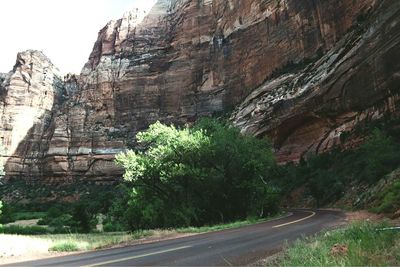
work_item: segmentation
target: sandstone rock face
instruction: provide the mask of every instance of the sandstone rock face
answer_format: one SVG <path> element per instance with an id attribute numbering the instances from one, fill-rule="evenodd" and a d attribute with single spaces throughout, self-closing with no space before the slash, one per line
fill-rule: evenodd
<path id="1" fill-rule="evenodd" d="M 308 153 L 318 153 L 327 151 L 335 145 L 341 145 L 341 135 L 368 121 L 379 119 L 386 115 L 398 116 L 400 99 L 400 1 L 382 1 L 375 11 L 368 15 L 369 19 L 349 33 L 332 49 L 320 59 L 297 73 L 288 74 L 268 81 L 251 93 L 242 103 L 232 116 L 234 123 L 242 128 L 243 132 L 250 133 L 261 137 L 266 136 L 272 137 L 277 148 L 278 159 L 282 162 L 297 161 Z"/>
<path id="2" fill-rule="evenodd" d="M 281 68 L 291 62 L 297 62 L 328 50 L 336 43 L 353 24 L 360 13 L 364 12 L 373 6 L 374 1 L 307 1 L 302 4 L 297 1 L 250 1 L 233 0 L 195 1 L 181 0 L 171 1 L 163 0 L 157 2 L 145 18 L 139 10 L 128 13 L 120 20 L 110 22 L 100 32 L 92 53 L 80 76 L 81 91 L 77 99 L 78 104 L 68 118 L 80 118 L 80 122 L 74 122 L 73 127 L 83 127 L 71 129 L 71 134 L 90 132 L 93 137 L 85 141 L 74 141 L 80 148 L 97 155 L 97 171 L 91 170 L 83 172 L 86 178 L 90 176 L 97 179 L 112 166 L 113 153 L 123 150 L 134 137 L 137 131 L 142 130 L 157 120 L 181 124 L 195 120 L 199 117 L 227 110 L 234 106 L 255 88 L 261 84 L 277 69 Z M 82 163 L 87 169 L 87 156 L 82 156 Z M 78 175 L 81 170 L 74 171 L 74 176 Z M 89 134 L 84 134 L 83 138 L 87 138 Z M 118 172 L 113 169 L 111 175 Z"/>
<path id="3" fill-rule="evenodd" d="M 91 54 L 80 75 L 70 75 L 66 77 L 62 86 L 50 86 L 50 80 L 35 87 L 41 92 L 52 89 L 51 97 L 41 94 L 45 105 L 39 105 L 31 91 L 27 90 L 24 106 L 36 107 L 27 120 L 33 123 L 27 134 L 22 131 L 23 140 L 6 137 L 12 152 L 15 146 L 25 148 L 24 154 L 17 149 L 12 154 L 19 163 L 8 160 L 8 175 L 12 178 L 26 178 L 58 183 L 80 180 L 101 181 L 111 181 L 120 176 L 121 170 L 113 164 L 115 154 L 134 144 L 135 134 L 157 120 L 181 124 L 193 121 L 202 116 L 229 111 L 253 91 L 235 114 L 234 119 L 244 130 L 261 136 L 272 135 L 281 149 L 277 152 L 289 159 L 297 159 L 310 141 L 303 141 L 324 136 L 331 124 L 311 124 L 305 111 L 289 120 L 291 110 L 274 109 L 258 114 L 253 107 L 275 95 L 267 95 L 279 87 L 279 83 L 294 82 L 300 74 L 295 74 L 268 81 L 270 77 L 291 64 L 296 63 L 328 53 L 325 57 L 333 60 L 335 53 L 350 53 L 354 43 L 341 40 L 348 30 L 367 12 L 376 8 L 376 0 L 267 0 L 150 0 L 155 3 L 151 10 L 134 10 L 125 14 L 122 19 L 109 22 L 100 32 Z M 11 79 L 3 75 L 2 91 L 21 93 L 20 86 L 27 86 L 19 68 L 25 73 L 30 63 L 26 60 L 11 73 Z M 332 107 L 334 100 L 340 103 L 341 95 L 323 99 L 332 110 L 333 117 L 348 121 L 347 116 L 353 116 L 353 109 L 342 110 L 349 105 L 347 99 L 337 107 Z M 302 101 L 305 92 L 312 92 L 308 88 L 316 88 L 313 83 L 306 88 L 292 85 L 295 96 L 289 101 Z M 2 109 L 2 114 L 13 113 L 7 117 L 18 118 L 18 112 L 7 107 Z M 325 69 L 336 73 L 341 67 L 330 61 Z M 378 48 L 380 44 L 370 43 L 363 46 L 364 55 L 374 47 Z M 9 137 L 19 125 L 15 123 L 8 126 Z M 305 103 L 303 109 L 310 107 L 310 113 L 314 112 L 312 101 Z M 353 102 L 357 102 L 356 91 L 348 91 Z M 366 64 L 364 72 L 379 70 Z M 357 87 L 356 81 L 364 78 L 355 78 L 353 84 L 349 83 L 350 88 Z M 283 102 L 273 98 L 273 107 Z M 35 67 L 32 71 L 41 75 L 42 71 Z M 367 101 L 366 106 L 372 107 L 375 102 Z M 38 118 L 50 118 L 47 124 Z M 312 71 L 320 71 L 317 64 Z M 5 87 L 5 81 L 14 81 Z M 14 75 L 21 75 L 20 82 Z M 290 145 L 300 149 L 289 149 Z M 395 66 L 387 66 L 392 70 Z"/>
<path id="4" fill-rule="evenodd" d="M 42 159 L 46 142 L 45 134 L 51 123 L 54 108 L 62 102 L 63 84 L 59 77 L 58 71 L 46 56 L 37 51 L 27 51 L 18 54 L 16 64 L 12 72 L 3 76 L 0 90 L 0 139 L 6 151 L 5 155 L 1 155 L 7 160 L 6 171 L 9 176 L 24 176 L 28 178 L 38 178 L 39 171 L 37 163 Z M 36 177 L 28 177 L 32 172 Z"/>

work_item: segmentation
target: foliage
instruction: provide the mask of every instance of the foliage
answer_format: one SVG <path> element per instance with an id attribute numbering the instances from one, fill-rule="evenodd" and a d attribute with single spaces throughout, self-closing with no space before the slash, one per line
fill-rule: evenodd
<path id="1" fill-rule="evenodd" d="M 386 227 L 386 224 L 355 223 L 344 229 L 334 230 L 312 237 L 297 241 L 286 250 L 284 260 L 278 264 L 284 266 L 383 266 L 398 266 L 400 263 L 400 233 L 392 231 L 377 231 L 378 228 Z M 348 252 L 340 254 L 332 253 L 332 249 L 335 244 L 343 245 L 348 248 Z"/>
<path id="2" fill-rule="evenodd" d="M 112 232 L 123 231 L 129 229 L 129 221 L 130 221 L 129 217 L 130 213 L 127 210 L 127 205 L 129 202 L 131 189 L 124 184 L 121 184 L 115 188 L 115 192 L 117 192 L 117 196 L 114 200 L 107 213 L 107 216 L 103 222 L 103 230 L 106 232 Z"/>
<path id="3" fill-rule="evenodd" d="M 54 228 L 55 232 L 73 232 L 86 233 L 94 230 L 97 223 L 97 216 L 100 214 L 105 214 L 110 210 L 114 200 L 121 195 L 118 189 L 108 185 L 108 191 L 104 190 L 92 192 L 92 193 L 83 195 L 78 201 L 70 203 L 55 203 L 50 206 L 41 207 L 41 209 L 47 210 L 46 215 L 37 223 L 40 225 L 47 225 Z M 23 209 L 27 209 L 27 207 L 19 207 Z M 123 230 L 122 228 L 118 230 Z"/>
<path id="4" fill-rule="evenodd" d="M 59 242 L 55 244 L 51 247 L 50 246 L 49 251 L 67 252 L 77 251 L 81 250 L 80 249 L 77 243 L 71 240 L 67 240 L 69 241 L 65 241 Z"/>
<path id="5" fill-rule="evenodd" d="M 58 230 L 61 229 L 69 229 L 73 226 L 77 224 L 73 219 L 73 217 L 69 214 L 63 214 L 59 216 L 51 219 L 48 224 L 48 226 L 53 227 Z"/>
<path id="6" fill-rule="evenodd" d="M 15 212 L 13 206 L 8 204 L 9 203 L 3 203 L 2 210 L 2 214 L 0 218 L 0 223 L 7 223 L 15 221 L 13 217 L 13 213 Z"/>
<path id="7" fill-rule="evenodd" d="M 4 195 L 5 196 L 10 194 L 10 192 L 18 192 L 27 199 L 31 200 L 27 203 L 6 203 L 12 206 L 15 211 L 46 211 L 50 208 L 55 205 L 61 206 L 61 209 L 72 207 L 72 203 L 60 202 L 60 199 L 67 198 L 73 196 L 80 196 L 80 200 L 86 202 L 90 206 L 96 206 L 95 208 L 99 207 L 99 213 L 101 209 L 106 210 L 111 203 L 114 197 L 113 184 L 96 184 L 95 182 L 88 180 L 79 181 L 69 184 L 52 184 L 48 185 L 41 183 L 28 183 L 22 179 L 16 179 L 10 182 L 0 186 L 0 196 Z M 50 199 L 56 199 L 53 201 L 42 202 L 43 198 Z"/>
<path id="8" fill-rule="evenodd" d="M 396 181 L 396 182 L 382 192 L 379 197 L 380 197 L 381 201 L 379 206 L 373 208 L 372 211 L 379 213 L 394 213 L 399 210 L 400 210 L 400 181 Z"/>
<path id="9" fill-rule="evenodd" d="M 75 206 L 72 212 L 72 216 L 70 219 L 71 223 L 72 221 L 72 226 L 79 232 L 87 233 L 91 231 L 96 225 L 97 221 L 96 218 L 96 214 L 91 211 L 84 203 L 80 202 L 78 202 Z"/>
<path id="10" fill-rule="evenodd" d="M 310 156 L 306 161 L 301 161 L 298 166 L 292 165 L 281 166 L 278 172 L 283 179 L 280 182 L 280 187 L 287 189 L 288 192 L 303 185 L 305 185 L 309 193 L 315 200 L 318 207 L 326 203 L 331 203 L 340 198 L 344 193 L 349 184 L 360 183 L 374 184 L 381 179 L 384 175 L 389 173 L 395 169 L 400 165 L 400 142 L 379 129 L 374 129 L 369 139 L 359 148 L 353 151 L 346 151 L 334 150 L 330 152 L 319 155 Z"/>
<path id="11" fill-rule="evenodd" d="M 362 145 L 360 149 L 358 154 L 365 156 L 362 159 L 358 164 L 360 169 L 360 177 L 367 181 L 371 183 L 375 182 L 383 176 L 396 168 L 400 162 L 400 155 L 399 151 L 400 145 L 394 141 L 394 139 L 383 132 L 381 130 L 375 129 L 372 136 L 369 141 Z"/>
<path id="12" fill-rule="evenodd" d="M 98 205 L 97 201 L 90 202 L 90 201 L 83 199 L 74 203 L 59 203 L 55 204 L 49 208 L 45 216 L 40 220 L 38 222 L 39 225 L 47 225 L 53 228 L 55 232 L 78 232 L 85 233 L 89 232 L 95 228 L 97 221 L 96 216 L 100 209 L 92 208 L 97 205 Z"/>
<path id="13" fill-rule="evenodd" d="M 232 221 L 245 218 L 250 215 L 263 216 L 277 211 L 278 190 L 270 183 L 271 173 L 274 168 L 274 159 L 272 153 L 271 145 L 266 141 L 243 135 L 235 127 L 210 119 L 204 119 L 191 128 L 187 127 L 180 129 L 173 126 L 164 125 L 158 122 L 150 126 L 148 130 L 137 134 L 137 141 L 141 148 L 135 151 L 131 150 L 117 156 L 117 163 L 125 169 L 124 177 L 131 188 L 128 194 L 128 206 L 125 211 L 130 229 L 154 228 L 159 227 L 197 226 L 206 224 Z"/>
<path id="14" fill-rule="evenodd" d="M 16 212 L 12 214 L 12 217 L 13 221 L 23 220 L 27 220 L 38 219 L 42 218 L 46 216 L 46 212 L 34 212 L 28 211 L 30 212 L 24 211 L 20 212 Z"/>
<path id="15" fill-rule="evenodd" d="M 269 220 L 278 218 L 284 216 L 284 213 L 280 213 L 266 218 L 250 217 L 248 219 L 241 221 L 237 221 L 229 223 L 213 225 L 209 226 L 193 227 L 178 228 L 177 227 L 176 232 L 181 233 L 202 233 L 222 230 L 236 228 L 244 226 L 251 225 L 264 222 Z"/>
<path id="16" fill-rule="evenodd" d="M 38 224 L 41 225 L 54 225 L 53 220 L 58 220 L 56 219 L 64 215 L 64 212 L 68 212 L 68 207 L 65 207 L 63 212 L 60 206 L 61 206 L 61 204 L 57 204 L 49 208 L 45 216 L 39 220 Z"/>
<path id="17" fill-rule="evenodd" d="M 37 235 L 49 233 L 49 230 L 46 228 L 39 226 L 27 226 L 11 225 L 7 226 L 3 225 L 0 225 L 0 233 L 5 234 L 12 234 L 31 235 Z"/>

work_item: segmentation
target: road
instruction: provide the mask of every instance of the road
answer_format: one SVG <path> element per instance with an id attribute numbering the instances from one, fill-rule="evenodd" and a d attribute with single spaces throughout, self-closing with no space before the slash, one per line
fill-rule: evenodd
<path id="1" fill-rule="evenodd" d="M 35 261 L 19 263 L 11 266 L 216 266 L 245 265 L 256 261 L 279 250 L 286 241 L 293 241 L 303 235 L 309 235 L 317 232 L 340 220 L 342 216 L 341 212 L 327 211 L 293 210 L 290 216 L 284 218 L 244 227 L 202 234 L 152 243 L 96 251 Z"/>

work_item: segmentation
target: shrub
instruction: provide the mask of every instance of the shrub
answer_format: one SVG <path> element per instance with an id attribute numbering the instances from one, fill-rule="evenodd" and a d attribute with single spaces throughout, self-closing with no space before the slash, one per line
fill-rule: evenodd
<path id="1" fill-rule="evenodd" d="M 44 212 L 16 212 L 12 214 L 12 217 L 14 221 L 23 220 L 39 219 L 45 217 L 46 215 L 46 213 Z"/>
<path id="2" fill-rule="evenodd" d="M 75 223 L 73 220 L 71 215 L 69 214 L 64 214 L 62 215 L 57 217 L 50 220 L 48 224 L 48 225 L 52 227 L 59 228 L 69 227 L 75 224 Z"/>
<path id="3" fill-rule="evenodd" d="M 12 234 L 31 235 L 39 235 L 49 233 L 50 231 L 46 228 L 39 226 L 26 226 L 12 225 L 6 226 L 2 225 L 1 227 L 0 225 L 0 233 L 7 234 Z"/>
<path id="4" fill-rule="evenodd" d="M 373 208 L 372 211 L 379 213 L 394 213 L 399 210 L 400 210 L 400 181 L 397 181 L 383 192 L 382 192 L 380 197 L 381 199 L 381 204 L 378 206 Z"/>
<path id="5" fill-rule="evenodd" d="M 97 223 L 96 214 L 91 212 L 86 205 L 82 202 L 77 202 L 72 212 L 71 222 L 73 222 L 72 228 L 73 227 L 79 232 L 87 233 L 91 231 L 95 227 Z"/>
<path id="6" fill-rule="evenodd" d="M 72 241 L 63 241 L 58 243 L 57 243 L 48 249 L 51 251 L 64 252 L 80 251 L 78 244 L 76 242 Z"/>
<path id="7" fill-rule="evenodd" d="M 281 188 L 285 188 L 288 192 L 293 189 L 305 185 L 309 193 L 315 200 L 316 206 L 320 206 L 326 203 L 331 203 L 338 199 L 342 196 L 349 184 L 361 183 L 368 184 L 374 184 L 400 165 L 400 143 L 390 136 L 378 129 L 374 129 L 369 139 L 359 148 L 353 151 L 346 151 L 334 150 L 323 154 L 310 156 L 306 161 L 302 160 L 298 166 L 290 165 L 278 168 L 282 180 L 280 183 Z"/>
<path id="8" fill-rule="evenodd" d="M 0 223 L 4 223 L 5 224 L 10 222 L 14 222 L 15 220 L 13 216 L 13 214 L 15 211 L 13 207 L 7 203 L 3 203 L 2 212 L 0 219 Z"/>
<path id="9" fill-rule="evenodd" d="M 74 203 L 65 203 L 63 204 L 59 203 L 54 205 L 47 210 L 47 215 L 38 222 L 39 225 L 48 225 L 54 228 L 54 231 L 59 233 L 70 232 L 81 232 L 86 233 L 92 231 L 95 227 L 97 223 L 96 215 L 100 209 L 100 206 L 97 201 L 93 201 L 83 198 L 79 201 Z"/>

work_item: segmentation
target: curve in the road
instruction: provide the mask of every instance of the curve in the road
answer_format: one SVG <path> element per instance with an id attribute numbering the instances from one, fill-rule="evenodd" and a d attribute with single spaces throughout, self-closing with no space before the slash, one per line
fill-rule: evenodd
<path id="1" fill-rule="evenodd" d="M 290 242 L 304 235 L 310 235 L 323 229 L 342 218 L 342 213 L 335 211 L 323 211 L 293 210 L 291 216 L 258 224 L 232 229 L 213 232 L 152 243 L 96 251 L 73 255 L 19 263 L 11 266 L 216 266 L 245 265 L 278 251 L 286 241 Z"/>

